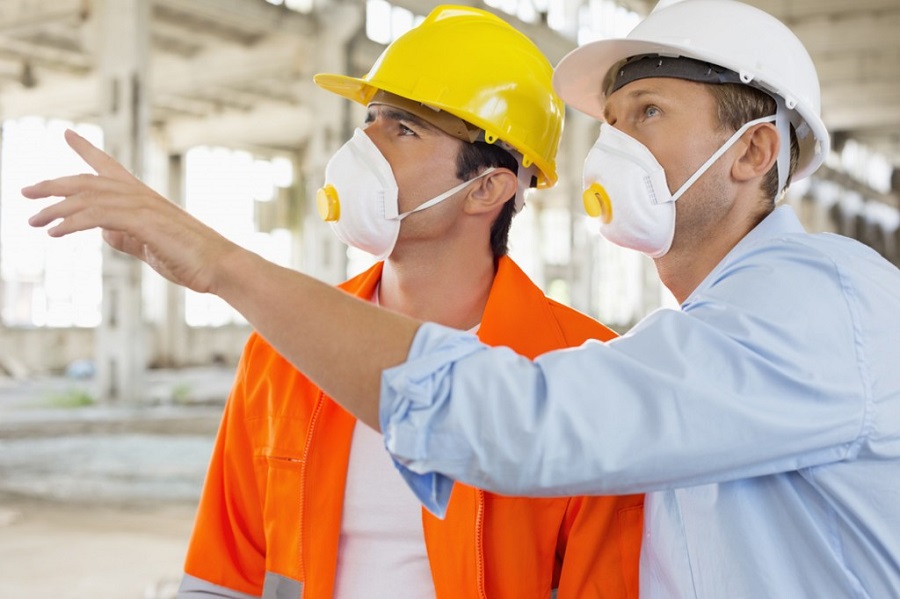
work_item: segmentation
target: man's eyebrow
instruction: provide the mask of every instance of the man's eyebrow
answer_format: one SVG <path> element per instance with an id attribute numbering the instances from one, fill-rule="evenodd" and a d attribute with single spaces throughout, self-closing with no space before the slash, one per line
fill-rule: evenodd
<path id="1" fill-rule="evenodd" d="M 628 93 L 628 96 L 633 99 L 638 99 L 644 96 L 659 96 L 663 95 L 657 90 L 652 88 L 638 88 Z"/>
<path id="2" fill-rule="evenodd" d="M 384 105 L 383 116 L 395 121 L 407 121 L 419 127 L 432 131 L 439 131 L 434 125 L 415 115 L 399 108 Z"/>
<path id="3" fill-rule="evenodd" d="M 650 97 L 662 98 L 664 97 L 658 90 L 638 87 L 638 88 L 631 90 L 626 90 L 624 93 L 626 100 L 639 100 L 643 98 Z M 609 104 L 607 101 L 603 111 L 604 120 L 608 121 L 608 108 Z"/>

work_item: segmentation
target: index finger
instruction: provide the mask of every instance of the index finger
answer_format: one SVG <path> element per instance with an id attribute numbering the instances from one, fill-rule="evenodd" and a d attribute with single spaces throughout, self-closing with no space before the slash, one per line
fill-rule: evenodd
<path id="1" fill-rule="evenodd" d="M 67 129 L 64 135 L 67 143 L 86 163 L 96 171 L 98 175 L 122 181 L 137 181 L 136 177 L 111 156 L 100 149 L 71 129 Z"/>

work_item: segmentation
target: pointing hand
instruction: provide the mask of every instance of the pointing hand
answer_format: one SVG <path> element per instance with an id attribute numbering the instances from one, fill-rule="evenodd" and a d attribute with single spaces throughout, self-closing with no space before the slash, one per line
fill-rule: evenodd
<path id="1" fill-rule="evenodd" d="M 64 199 L 38 212 L 29 219 L 29 224 L 38 228 L 60 221 L 48 229 L 49 236 L 58 237 L 97 227 L 103 229 L 103 238 L 111 247 L 139 258 L 169 280 L 199 292 L 214 292 L 216 268 L 223 264 L 231 253 L 245 251 L 145 185 L 113 158 L 69 129 L 64 135 L 68 144 L 97 174 L 83 174 L 44 181 L 22 189 L 23 196 L 33 199 L 60 197 Z"/>

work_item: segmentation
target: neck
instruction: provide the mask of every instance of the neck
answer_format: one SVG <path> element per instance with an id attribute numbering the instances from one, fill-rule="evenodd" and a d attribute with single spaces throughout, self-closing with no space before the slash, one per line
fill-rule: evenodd
<path id="1" fill-rule="evenodd" d="M 735 202 L 732 209 L 727 212 L 724 217 L 691 232 L 684 229 L 677 229 L 671 250 L 655 262 L 660 279 L 681 305 L 709 274 L 746 235 L 770 213 L 742 209 L 747 203 Z"/>
<path id="2" fill-rule="evenodd" d="M 445 243 L 423 242 L 416 244 L 407 244 L 397 249 L 385 263 L 379 291 L 379 303 L 384 307 L 414 318 L 464 330 L 469 329 L 480 323 L 495 274 L 495 264 L 489 246 L 477 253 L 470 248 L 448 248 Z"/>
<path id="3" fill-rule="evenodd" d="M 670 252 L 655 261 L 659 278 L 674 296 L 679 304 L 683 303 L 725 255 L 728 251 L 704 255 L 674 254 Z"/>

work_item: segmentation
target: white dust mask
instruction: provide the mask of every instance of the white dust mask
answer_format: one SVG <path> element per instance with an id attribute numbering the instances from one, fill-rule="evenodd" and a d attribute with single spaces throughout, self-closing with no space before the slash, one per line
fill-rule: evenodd
<path id="1" fill-rule="evenodd" d="M 472 179 L 465 181 L 405 213 L 399 213 L 398 186 L 389 163 L 364 131 L 357 128 L 351 138 L 330 159 L 325 170 L 325 185 L 317 191 L 317 206 L 320 216 L 329 223 L 337 237 L 346 244 L 370 253 L 378 260 L 382 260 L 391 254 L 399 235 L 401 221 L 411 214 L 431 207 L 450 197 L 472 182 L 492 172 L 494 168 L 487 169 Z"/>
<path id="2" fill-rule="evenodd" d="M 753 125 L 774 121 L 774 115 L 748 122 L 736 131 L 674 194 L 670 192 L 664 170 L 648 148 L 635 139 L 606 123 L 602 124 L 598 140 L 589 152 L 584 164 L 583 179 L 584 188 L 583 199 L 585 208 L 590 216 L 600 217 L 600 233 L 610 241 L 623 247 L 640 251 L 652 258 L 660 258 L 670 250 L 675 230 L 675 203 L 690 187 L 703 174 Z"/>

